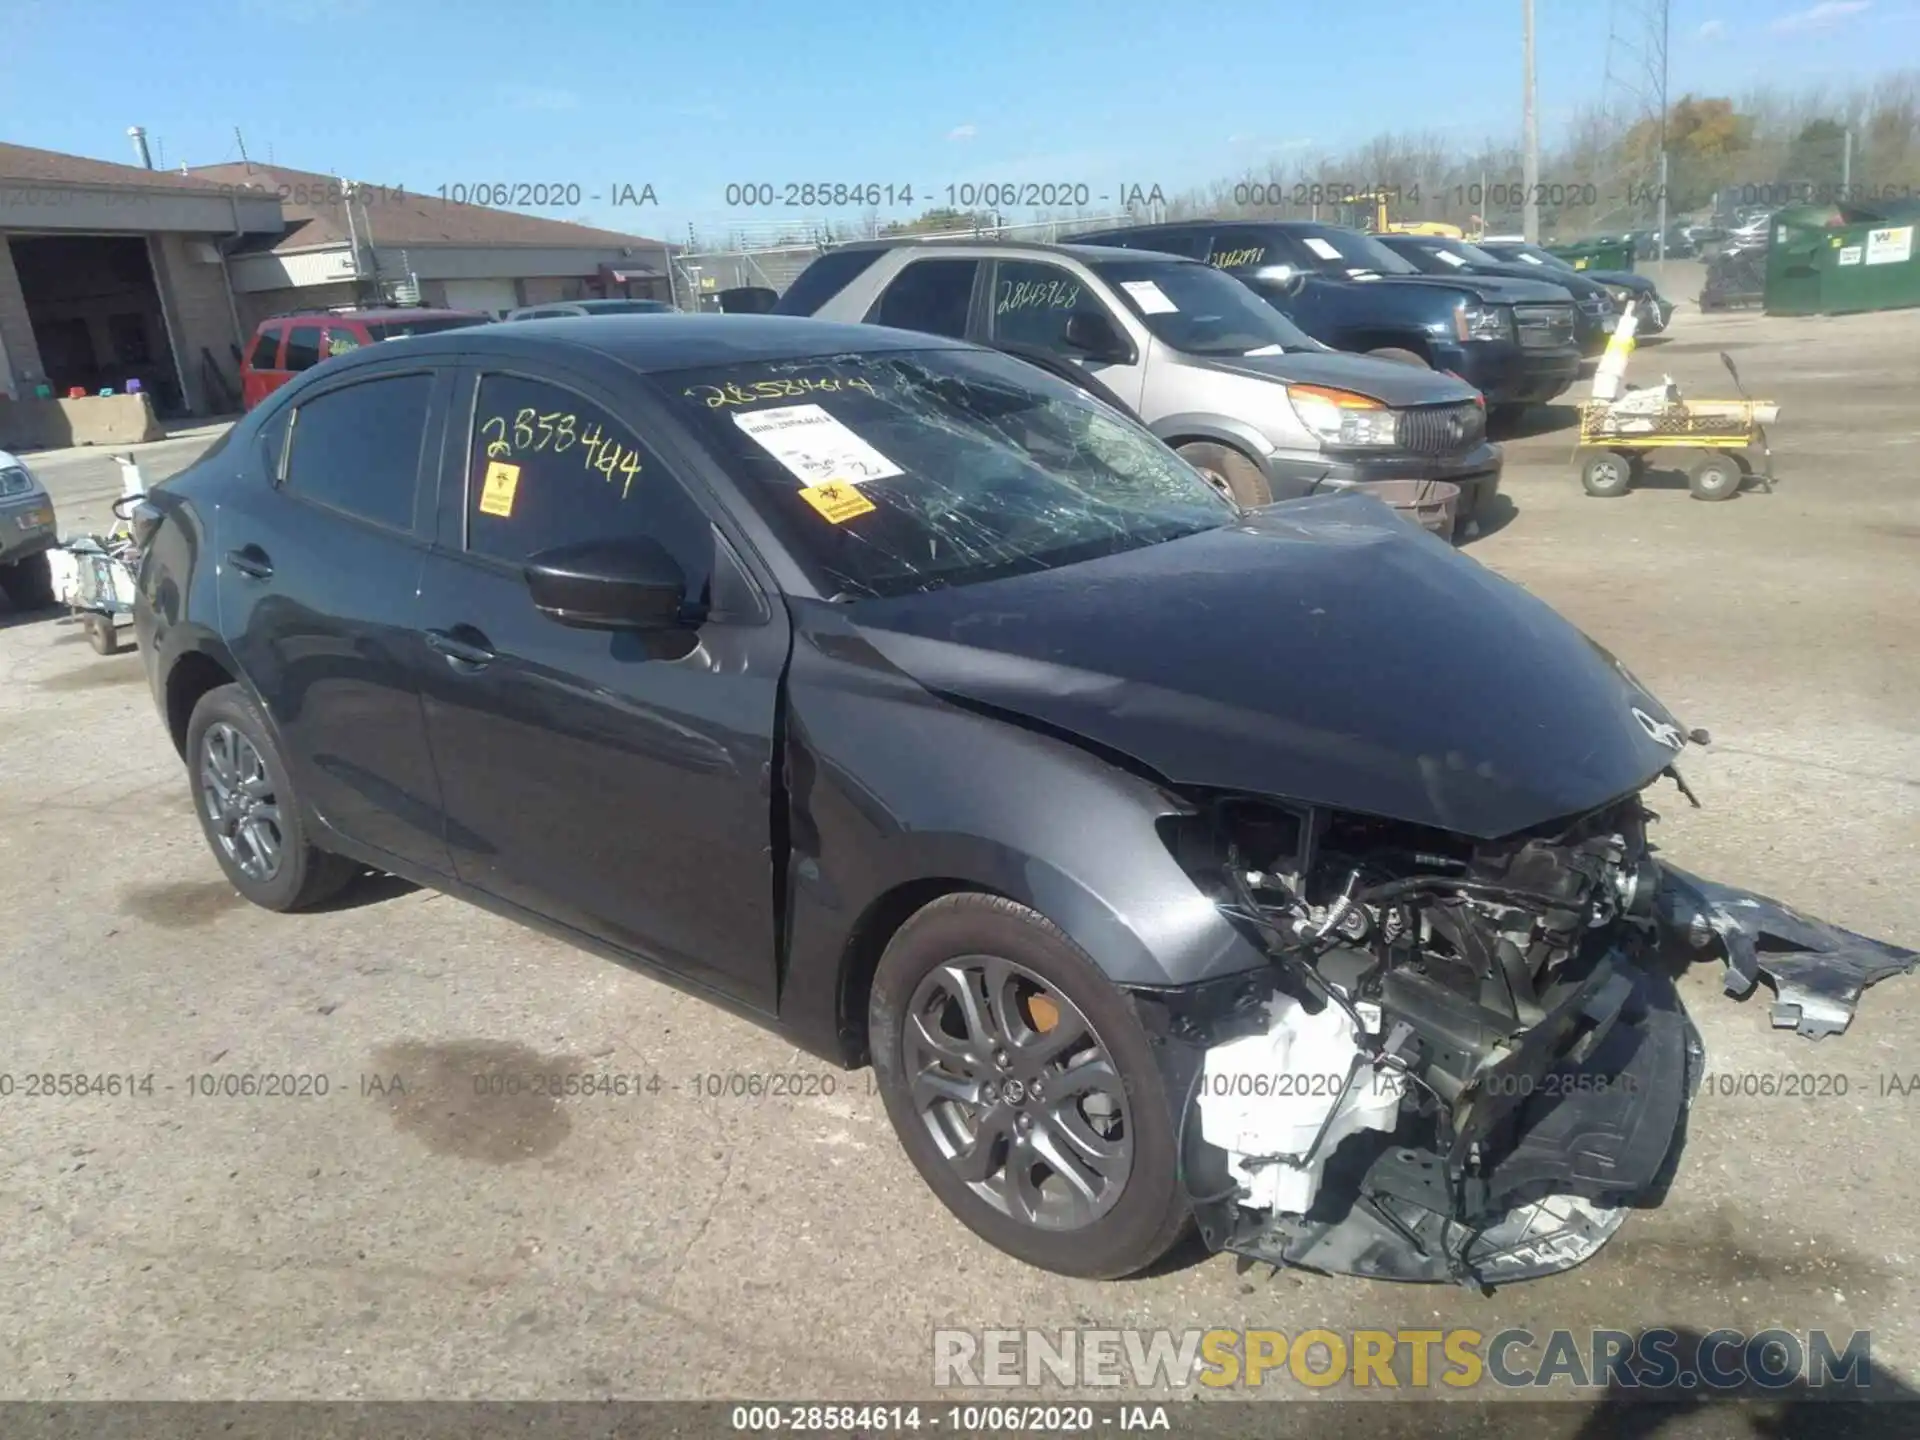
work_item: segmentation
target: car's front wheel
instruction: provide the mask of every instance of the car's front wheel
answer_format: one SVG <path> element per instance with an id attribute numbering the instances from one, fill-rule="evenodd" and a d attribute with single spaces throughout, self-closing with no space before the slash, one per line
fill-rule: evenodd
<path id="1" fill-rule="evenodd" d="M 7 565 L 0 565 L 0 591 L 19 612 L 35 612 L 49 608 L 56 602 L 49 555 L 44 551 Z"/>
<path id="2" fill-rule="evenodd" d="M 869 1042 L 881 1095 L 904 1148 L 931 1188 L 959 1219 L 996 1247 L 1038 1267 L 1085 1278 L 1117 1278 L 1137 1272 L 1161 1257 L 1182 1236 L 1191 1214 L 1177 1174 L 1174 1132 L 1163 1084 L 1147 1038 L 1128 1001 L 1069 938 L 1037 912 L 1005 898 L 969 892 L 941 898 L 919 911 L 895 934 L 877 969 L 869 1002 Z"/>
<path id="3" fill-rule="evenodd" d="M 351 860 L 318 849 L 312 842 L 289 772 L 255 703 L 240 685 L 230 684 L 209 691 L 196 705 L 188 726 L 187 755 L 197 814 L 213 854 L 236 889 L 251 902 L 273 911 L 292 911 L 318 904 L 341 890 L 360 870 Z"/>

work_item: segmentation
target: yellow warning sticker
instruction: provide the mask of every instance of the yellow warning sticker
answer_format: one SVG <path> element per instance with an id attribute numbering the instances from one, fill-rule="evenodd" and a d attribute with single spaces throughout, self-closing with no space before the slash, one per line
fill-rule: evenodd
<path id="1" fill-rule="evenodd" d="M 799 490 L 799 495 L 831 523 L 838 525 L 857 517 L 874 511 L 877 507 L 851 482 L 836 478 Z"/>
<path id="2" fill-rule="evenodd" d="M 518 465 L 495 461 L 489 464 L 484 476 L 483 489 L 478 506 L 481 513 L 503 517 L 511 515 L 521 469 Z"/>

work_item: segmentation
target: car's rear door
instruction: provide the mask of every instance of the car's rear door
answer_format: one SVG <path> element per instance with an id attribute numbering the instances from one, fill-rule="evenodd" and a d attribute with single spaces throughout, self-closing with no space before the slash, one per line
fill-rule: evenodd
<path id="1" fill-rule="evenodd" d="M 256 335 L 243 368 L 243 409 L 251 411 L 288 377 L 280 370 L 279 355 L 285 331 L 277 325 L 269 325 L 262 328 Z"/>
<path id="2" fill-rule="evenodd" d="M 650 407 L 634 382 L 520 360 L 478 361 L 462 375 L 444 461 L 438 543 L 424 580 L 420 622 L 428 651 L 421 680 L 431 744 L 446 797 L 448 842 L 461 880 L 703 983 L 759 1011 L 775 1008 L 777 928 L 773 905 L 772 807 L 777 705 L 790 643 L 785 606 L 756 582 L 722 533 L 685 438 Z M 530 556 L 558 545 L 644 535 L 664 545 L 713 614 L 699 629 L 662 635 L 567 628 L 535 610 L 521 570 Z"/>
<path id="3" fill-rule="evenodd" d="M 262 425 L 255 453 L 240 457 L 258 483 L 234 486 L 216 516 L 220 625 L 246 677 L 270 713 L 306 801 L 337 831 L 390 857 L 443 873 L 451 868 L 443 840 L 441 808 L 416 686 L 420 665 L 419 585 L 432 523 L 431 474 L 453 368 L 417 362 L 360 367 L 296 395 Z"/>

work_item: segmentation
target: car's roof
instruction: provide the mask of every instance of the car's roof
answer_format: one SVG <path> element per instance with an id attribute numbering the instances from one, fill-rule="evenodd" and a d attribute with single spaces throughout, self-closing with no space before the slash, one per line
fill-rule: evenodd
<path id="1" fill-rule="evenodd" d="M 302 311 L 269 317 L 260 324 L 283 323 L 302 321 L 357 321 L 375 323 L 426 319 L 469 318 L 488 319 L 482 312 L 441 308 L 403 307 L 382 307 L 340 311 Z"/>
<path id="2" fill-rule="evenodd" d="M 996 239 L 992 237 L 945 237 L 929 238 L 908 236 L 850 242 L 829 253 L 854 250 L 933 249 L 990 250 L 997 254 L 1015 252 L 1052 256 L 1065 256 L 1086 263 L 1114 263 L 1117 258 L 1137 258 L 1144 255 L 1190 264 L 1199 263 L 1188 257 L 1145 251 L 1132 252 L 1132 257 L 1117 257 L 1110 246 L 1068 242 L 1052 243 Z M 1117 234 L 1124 231 L 1090 233 Z"/>
<path id="3" fill-rule="evenodd" d="M 373 363 L 397 353 L 458 353 L 483 347 L 502 352 L 563 355 L 599 354 L 644 373 L 841 354 L 970 347 L 960 340 L 869 325 L 836 323 L 801 317 L 735 314 L 630 313 L 597 316 L 594 326 L 583 326 L 564 317 L 443 331 L 397 340 L 344 357 L 348 362 Z"/>

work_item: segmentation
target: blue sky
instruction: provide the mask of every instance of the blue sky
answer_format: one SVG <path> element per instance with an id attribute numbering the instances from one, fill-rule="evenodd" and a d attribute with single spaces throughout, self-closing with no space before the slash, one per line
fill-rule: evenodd
<path id="1" fill-rule="evenodd" d="M 582 204 L 539 212 L 677 240 L 687 227 L 790 215 L 725 209 L 728 181 L 910 183 L 921 203 L 948 183 L 1070 181 L 1105 192 L 1130 181 L 1176 189 L 1241 174 L 1288 150 L 1334 150 L 1384 130 L 1438 130 L 1466 145 L 1519 131 L 1520 0 L 1347 0 L 1307 4 L 1286 0 L 982 0 L 935 6 L 920 0 L 669 5 L 640 0 L 203 0 L 175 5 L 0 0 L 0 141 L 129 161 L 128 125 L 143 124 L 168 167 L 237 159 L 236 124 L 253 158 L 436 194 L 440 185 L 543 181 L 582 186 Z M 1672 94 L 1868 79 L 1920 56 L 1920 0 L 1672 0 Z M 1547 131 L 1600 93 L 1606 64 L 1609 0 L 1537 0 L 1541 107 Z M 653 185 L 658 207 L 611 209 L 604 200 L 614 184 Z"/>

